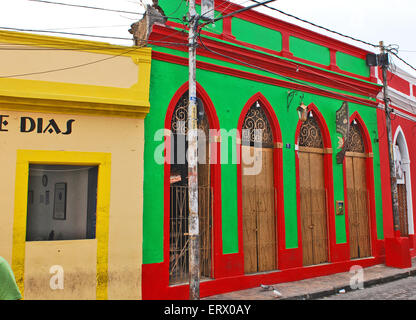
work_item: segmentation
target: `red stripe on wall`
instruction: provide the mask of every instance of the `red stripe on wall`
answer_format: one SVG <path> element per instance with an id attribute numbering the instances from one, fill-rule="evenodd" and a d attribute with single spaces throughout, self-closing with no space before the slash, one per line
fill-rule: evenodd
<path id="1" fill-rule="evenodd" d="M 387 75 L 388 85 L 392 88 L 398 91 L 407 95 L 410 95 L 410 83 L 406 80 L 402 78 L 397 75 L 392 73 L 389 71 L 387 71 Z M 379 78 L 383 80 L 382 72 L 380 68 L 379 69 Z"/>

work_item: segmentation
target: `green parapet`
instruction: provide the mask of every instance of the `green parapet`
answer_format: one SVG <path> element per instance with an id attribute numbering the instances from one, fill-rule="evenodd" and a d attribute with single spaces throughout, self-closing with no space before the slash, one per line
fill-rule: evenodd
<path id="1" fill-rule="evenodd" d="M 233 18 L 232 23 L 232 31 L 237 40 L 248 43 L 279 52 L 282 50 L 282 36 L 280 32 L 275 30 L 270 29 L 257 24 L 246 21 L 241 19 Z"/>
<path id="2" fill-rule="evenodd" d="M 362 76 L 367 77 L 371 76 L 370 75 L 370 70 L 368 66 L 366 65 L 366 61 L 363 59 L 346 54 L 342 52 L 337 52 L 336 55 L 337 66 L 342 70 L 345 71 Z"/>
<path id="3" fill-rule="evenodd" d="M 295 57 L 327 66 L 331 65 L 330 64 L 330 50 L 325 47 L 302 39 L 291 36 L 289 40 L 290 51 Z"/>

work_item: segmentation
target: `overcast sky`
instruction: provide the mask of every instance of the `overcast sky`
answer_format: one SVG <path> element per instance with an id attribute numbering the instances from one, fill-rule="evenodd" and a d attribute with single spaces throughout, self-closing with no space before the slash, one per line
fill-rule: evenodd
<path id="1" fill-rule="evenodd" d="M 269 5 L 314 23 L 371 43 L 377 44 L 382 39 L 386 45 L 393 44 L 399 45 L 399 55 L 416 68 L 416 47 L 415 34 L 416 0 L 350 0 L 346 1 L 324 0 L 277 0 Z M 0 27 L 10 27 L 30 29 L 47 29 L 65 32 L 83 33 L 131 38 L 131 34 L 128 31 L 130 25 L 142 16 L 137 14 L 110 12 L 41 3 L 25 0 L 0 0 Z M 139 0 L 50 0 L 56 2 L 86 5 L 133 12 L 144 12 Z M 365 49 L 378 53 L 378 49 L 373 48 L 324 31 L 298 21 L 274 11 L 265 8 L 258 10 L 275 17 L 339 39 Z M 130 46 L 133 41 L 89 38 L 85 38 L 117 44 Z M 416 72 L 395 59 L 395 64 L 416 76 Z M 254 3 L 246 0 L 232 0 L 246 7 Z M 147 4 L 152 0 L 141 0 Z M 182 0 L 169 0 L 178 2 Z"/>

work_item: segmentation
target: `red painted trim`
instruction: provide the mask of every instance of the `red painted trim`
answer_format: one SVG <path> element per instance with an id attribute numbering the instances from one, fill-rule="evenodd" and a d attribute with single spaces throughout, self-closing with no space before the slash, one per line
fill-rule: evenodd
<path id="1" fill-rule="evenodd" d="M 390 107 L 407 115 L 414 117 L 416 117 L 416 113 L 412 112 L 410 112 L 407 110 L 401 108 L 392 104 L 390 104 Z M 397 115 L 397 117 L 401 117 L 401 115 L 399 114 L 395 114 L 395 118 Z M 383 104 L 384 106 L 384 103 Z"/>
<path id="2" fill-rule="evenodd" d="M 395 74 L 389 71 L 387 71 L 388 86 L 399 91 L 400 92 L 406 95 L 410 96 L 410 83 L 406 80 Z M 378 70 L 378 74 L 380 79 L 383 79 L 382 72 L 381 68 L 379 66 Z"/>
<path id="3" fill-rule="evenodd" d="M 284 200 L 283 177 L 283 167 L 282 148 L 273 148 L 273 154 L 275 201 L 276 227 L 277 243 L 278 245 L 276 255 L 278 264 L 277 265 L 279 270 L 281 267 L 280 262 L 282 257 L 282 253 L 285 248 L 284 212 Z M 279 124 L 273 108 L 264 96 L 259 91 L 249 99 L 243 108 L 238 121 L 237 130 L 237 138 L 241 140 L 241 132 L 243 123 L 246 115 L 251 106 L 257 101 L 259 101 L 265 112 L 270 124 L 273 134 L 273 143 L 282 143 L 282 138 Z M 242 145 L 237 143 L 236 150 L 238 150 L 237 155 L 237 197 L 238 219 L 238 233 L 239 251 L 241 255 L 243 266 L 244 266 L 243 233 L 242 186 L 241 151 Z"/>
<path id="4" fill-rule="evenodd" d="M 413 182 L 416 178 L 416 167 L 414 155 L 416 154 L 416 144 L 409 142 L 409 137 L 413 137 L 416 133 L 416 129 L 415 122 L 411 120 L 399 116 L 392 119 L 392 126 L 393 138 L 396 136 L 399 125 L 405 138 L 407 146 L 410 163 L 410 167 L 411 191 L 412 206 L 413 216 L 413 221 L 416 221 L 416 198 L 415 185 Z M 409 234 L 409 247 L 414 249 L 415 245 L 415 239 L 414 234 Z M 415 231 L 415 223 L 413 229 L 410 233 Z M 388 162 L 388 159 L 384 160 Z"/>
<path id="5" fill-rule="evenodd" d="M 348 254 L 348 259 L 350 259 L 350 237 L 349 218 L 348 211 L 349 206 L 347 194 L 347 181 L 346 176 L 347 178 L 346 171 L 346 161 L 344 156 L 343 165 L 342 163 L 343 169 L 343 180 L 344 194 L 345 214 L 345 221 L 347 246 Z"/>
<path id="6" fill-rule="evenodd" d="M 374 173 L 373 158 L 368 157 L 366 160 L 366 183 L 369 203 L 368 204 L 369 229 L 370 233 L 371 251 L 372 256 L 377 256 L 377 228 L 376 221 L 375 198 Z M 372 153 L 372 145 L 370 136 L 363 120 L 356 110 L 350 117 L 350 124 L 354 119 L 359 126 L 360 131 L 363 138 L 365 149 L 365 153 Z M 349 235 L 350 228 L 349 227 L 349 217 L 348 204 L 346 170 L 345 158 L 343 163 L 344 185 L 344 190 L 345 212 L 346 228 L 348 248 L 348 253 L 350 253 L 349 246 L 350 246 Z"/>
<path id="7" fill-rule="evenodd" d="M 392 206 L 391 197 L 390 176 L 389 161 L 386 126 L 386 121 L 385 114 L 384 110 L 377 109 L 377 119 L 378 133 L 379 143 L 380 165 L 380 178 L 382 198 L 383 218 L 383 228 L 384 238 L 390 238 L 394 237 L 393 230 L 393 223 Z"/>
<path id="8" fill-rule="evenodd" d="M 234 16 L 256 24 L 261 25 L 269 29 L 273 29 L 282 33 L 288 33 L 293 36 L 299 37 L 304 39 L 329 48 L 335 49 L 338 51 L 342 51 L 348 54 L 365 59 L 366 54 L 370 52 L 363 49 L 330 37 L 324 35 L 285 21 L 277 19 L 254 10 L 247 10 Z M 224 6 L 224 9 L 218 11 L 222 11 L 226 14 L 230 13 L 242 8 L 242 6 L 222 0 L 216 0 L 216 7 Z M 200 0 L 195 1 L 199 4 Z"/>
<path id="9" fill-rule="evenodd" d="M 233 291 L 246 289 L 260 286 L 260 284 L 274 284 L 295 281 L 343 272 L 348 272 L 353 265 L 359 265 L 364 268 L 383 263 L 384 257 L 377 257 L 350 261 L 345 261 L 327 264 L 305 267 L 292 268 L 275 272 L 265 273 L 253 275 L 239 275 L 208 281 L 200 282 L 200 294 L 201 298 Z M 142 272 L 143 274 L 143 287 L 148 288 L 143 293 L 142 297 L 144 300 L 161 299 L 168 300 L 189 299 L 189 286 L 185 285 L 170 287 L 164 287 L 159 280 L 158 275 L 161 271 L 161 264 L 148 264 L 143 266 Z"/>
<path id="10" fill-rule="evenodd" d="M 287 81 L 276 79 L 269 77 L 263 76 L 248 72 L 237 70 L 232 68 L 224 67 L 200 61 L 197 61 L 197 68 L 241 78 L 253 81 L 260 82 L 286 88 L 294 89 L 296 90 L 314 94 L 350 102 L 357 103 L 367 106 L 375 107 L 379 104 L 375 101 L 371 101 L 351 96 L 344 94 L 342 98 L 337 94 L 322 90 L 318 88 L 313 88 Z M 152 59 L 188 66 L 188 59 L 174 55 L 153 51 L 152 52 Z"/>
<path id="11" fill-rule="evenodd" d="M 333 49 L 330 49 L 330 67 L 329 65 L 330 70 L 337 72 L 342 72 L 342 71 L 337 65 L 336 55 L 337 51 Z"/>
<path id="12" fill-rule="evenodd" d="M 291 36 L 299 38 L 326 47 L 335 54 L 338 52 L 343 52 L 359 58 L 364 59 L 369 52 L 341 41 L 323 35 L 284 21 L 276 19 L 253 10 L 248 10 L 233 17 L 240 19 L 274 30 L 280 33 L 282 37 L 282 50 L 281 52 L 242 42 L 238 40 L 233 36 L 230 37 L 231 24 L 233 19 L 229 18 L 224 19 L 223 29 L 223 33 L 220 35 L 204 31 L 200 32 L 212 37 L 229 41 L 233 43 L 241 45 L 273 54 L 278 55 L 300 61 L 307 61 L 294 57 L 290 51 L 288 43 Z M 347 75 L 351 75 L 355 77 L 373 82 L 377 82 L 374 77 L 366 77 L 348 72 L 340 69 L 335 65 L 326 66 L 309 61 L 307 63 L 329 70 L 333 70 Z M 216 10 L 224 13 L 222 14 L 228 14 L 243 7 L 237 5 L 231 4 L 227 1 L 221 1 Z M 168 25 L 179 28 L 185 28 L 181 24 L 174 22 L 168 21 Z"/>
<path id="13" fill-rule="evenodd" d="M 212 51 L 205 50 L 201 44 L 197 51 L 198 55 L 222 61 L 231 62 L 235 64 L 245 66 L 245 64 L 230 60 L 223 56 L 230 57 L 262 68 L 286 77 L 314 83 L 340 90 L 347 90 L 354 93 L 375 98 L 381 89 L 381 87 L 373 83 L 364 82 L 336 73 L 330 72 L 305 65 L 299 64 L 293 61 L 283 59 L 247 49 L 210 39 L 204 39 L 204 45 Z M 171 42 L 186 43 L 187 41 L 184 34 L 177 32 L 172 33 L 172 29 L 159 25 L 155 25 L 149 39 L 151 40 L 160 40 L 165 39 L 168 35 Z M 175 49 L 186 52 L 188 48 L 177 46 Z M 305 63 L 312 64 L 310 61 L 302 60 Z M 224 55 L 224 56 L 212 53 L 211 51 Z"/>
<path id="14" fill-rule="evenodd" d="M 220 270 L 219 259 L 218 258 L 222 253 L 222 239 L 221 200 L 221 173 L 220 150 L 219 140 L 210 143 L 211 148 L 215 150 L 215 162 L 211 164 L 211 185 L 213 189 L 214 198 L 213 217 L 213 237 L 214 244 L 212 256 L 213 256 L 213 276 L 215 279 L 217 270 Z M 170 207 L 170 161 L 165 161 L 164 172 L 164 261 L 161 265 L 161 272 L 158 276 L 158 281 L 169 287 L 169 247 L 170 231 L 169 227 Z M 210 125 L 210 129 L 217 130 L 217 136 L 219 133 L 219 123 L 214 106 L 209 96 L 200 84 L 197 82 L 197 94 L 203 101 L 206 114 Z M 171 130 L 171 121 L 174 109 L 181 96 L 186 93 L 189 87 L 188 81 L 179 88 L 173 97 L 167 109 L 165 121 L 165 129 Z M 166 160 L 170 159 L 170 136 L 165 136 L 165 150 Z M 144 291 L 149 288 L 143 288 Z"/>
<path id="15" fill-rule="evenodd" d="M 413 96 L 416 97 L 416 85 L 412 85 L 412 90 L 413 88 L 412 92 L 413 90 Z"/>
<path id="16" fill-rule="evenodd" d="M 333 262 L 337 260 L 336 247 L 336 236 L 334 204 L 333 185 L 332 160 L 332 153 L 325 153 L 323 162 L 324 170 L 324 184 L 327 196 L 327 221 L 328 243 L 328 258 L 329 262 Z M 331 148 L 331 138 L 324 118 L 315 105 L 312 102 L 308 107 L 308 111 L 312 112 L 319 125 L 323 139 L 324 148 Z M 300 182 L 299 159 L 298 150 L 295 153 L 296 172 L 297 194 L 297 199 L 298 233 L 300 248 L 302 248 L 301 212 L 300 207 Z M 302 122 L 299 120 L 295 135 L 295 142 L 297 146 Z M 301 253 L 303 258 L 303 250 Z"/>

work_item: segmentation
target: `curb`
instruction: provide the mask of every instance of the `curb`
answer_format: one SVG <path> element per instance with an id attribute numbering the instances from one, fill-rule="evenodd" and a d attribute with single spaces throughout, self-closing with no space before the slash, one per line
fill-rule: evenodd
<path id="1" fill-rule="evenodd" d="M 313 300 L 334 295 L 339 294 L 340 289 L 346 292 L 354 291 L 356 289 L 352 289 L 348 283 L 348 285 L 344 285 L 332 288 L 310 293 L 298 295 L 280 299 L 278 300 Z M 375 286 L 373 285 L 383 284 L 391 282 L 409 277 L 416 276 L 416 269 L 404 272 L 393 275 L 364 281 L 364 288 Z"/>

